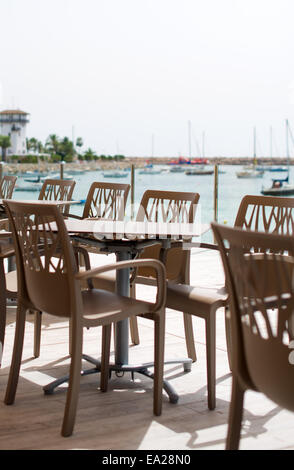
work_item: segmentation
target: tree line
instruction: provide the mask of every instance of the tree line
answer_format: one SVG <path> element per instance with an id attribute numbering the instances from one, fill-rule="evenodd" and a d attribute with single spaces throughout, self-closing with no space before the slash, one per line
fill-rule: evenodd
<path id="1" fill-rule="evenodd" d="M 124 155 L 97 155 L 95 151 L 89 148 L 82 153 L 81 149 L 84 144 L 82 138 L 78 137 L 75 142 L 74 142 L 67 137 L 60 138 L 55 134 L 51 134 L 46 140 L 45 144 L 33 137 L 26 139 L 26 143 L 27 155 L 22 156 L 16 155 L 9 156 L 9 161 L 17 161 L 25 163 L 37 163 L 39 159 L 45 161 L 52 162 L 52 163 L 60 161 L 71 162 L 75 160 L 85 161 L 108 160 L 121 160 L 125 158 Z M 0 135 L 0 147 L 2 151 L 2 161 L 7 161 L 7 150 L 11 145 L 10 136 Z"/>

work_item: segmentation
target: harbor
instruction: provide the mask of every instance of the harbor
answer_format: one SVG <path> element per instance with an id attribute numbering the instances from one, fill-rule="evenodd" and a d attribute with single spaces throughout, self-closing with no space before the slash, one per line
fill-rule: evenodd
<path id="1" fill-rule="evenodd" d="M 74 179 L 77 183 L 74 191 L 73 198 L 81 203 L 72 207 L 72 212 L 80 215 L 83 210 L 83 202 L 86 197 L 89 187 L 93 181 L 114 181 L 118 183 L 127 183 L 132 184 L 132 175 L 131 168 L 134 167 L 134 204 L 137 205 L 141 199 L 143 192 L 147 189 L 155 189 L 170 190 L 172 176 L 172 186 L 174 191 L 196 191 L 201 194 L 200 203 L 202 223 L 207 223 L 215 219 L 222 223 L 232 224 L 241 199 L 245 194 L 260 195 L 263 187 L 271 186 L 272 178 L 285 178 L 285 172 L 270 171 L 273 166 L 278 166 L 279 162 L 276 158 L 260 178 L 238 179 L 235 172 L 241 171 L 247 163 L 240 164 L 239 158 L 234 164 L 225 164 L 223 159 L 217 163 L 218 175 L 217 212 L 215 206 L 215 175 L 213 170 L 210 174 L 187 175 L 185 171 L 173 172 L 174 165 L 169 165 L 170 158 L 160 159 L 160 163 L 153 164 L 153 169 L 157 168 L 155 173 L 142 172 L 146 164 L 146 158 L 127 158 L 122 162 L 92 162 L 86 163 L 50 164 L 30 165 L 24 164 L 12 165 L 6 164 L 2 169 L 5 174 L 15 174 L 17 178 L 14 199 L 37 199 L 42 180 L 49 177 L 60 178 L 60 172 L 63 171 L 63 178 Z M 204 167 L 211 170 L 215 169 L 216 161 L 209 158 L 209 163 Z M 294 181 L 294 167 L 290 164 L 289 169 L 290 181 Z M 36 182 L 39 174 L 41 182 Z M 114 180 L 113 176 L 114 173 L 118 174 Z M 183 167 L 190 167 L 190 165 L 183 165 Z"/>

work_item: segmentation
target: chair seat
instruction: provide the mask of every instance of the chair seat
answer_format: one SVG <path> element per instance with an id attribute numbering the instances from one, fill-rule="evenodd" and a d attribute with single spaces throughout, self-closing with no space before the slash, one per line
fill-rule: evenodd
<path id="1" fill-rule="evenodd" d="M 91 289 L 82 291 L 83 309 L 84 313 L 83 315 L 85 326 L 93 326 L 99 319 L 99 324 L 109 324 L 112 320 L 116 322 L 133 315 L 137 315 L 151 312 L 154 304 L 147 302 L 138 300 L 128 297 L 121 296 L 114 293 L 98 289 Z"/>
<path id="2" fill-rule="evenodd" d="M 183 284 L 176 284 L 168 282 L 167 285 L 167 296 L 166 307 L 192 314 L 194 313 L 198 316 L 204 316 L 209 313 L 212 306 L 215 308 L 224 307 L 227 303 L 228 296 L 227 295 L 224 287 L 217 289 L 213 289 L 191 286 Z"/>
<path id="3" fill-rule="evenodd" d="M 100 274 L 99 276 L 95 277 L 92 278 L 92 283 L 94 288 L 97 289 L 101 289 L 113 292 L 115 291 L 116 273 L 115 271 L 111 271 Z M 81 286 L 85 288 L 87 288 L 87 281 L 81 281 Z M 86 269 L 83 267 L 79 267 L 80 271 L 84 271 Z"/>

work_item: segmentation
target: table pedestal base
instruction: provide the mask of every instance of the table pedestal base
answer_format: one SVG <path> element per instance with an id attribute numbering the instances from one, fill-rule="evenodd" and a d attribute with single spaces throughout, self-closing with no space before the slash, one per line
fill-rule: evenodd
<path id="1" fill-rule="evenodd" d="M 123 365 L 109 364 L 109 371 L 110 377 L 112 372 L 115 372 L 118 377 L 120 373 L 123 376 L 125 372 L 131 372 L 132 378 L 134 381 L 134 373 L 137 373 L 153 379 L 154 375 L 148 369 L 154 367 L 154 363 L 144 363 L 146 364 L 134 365 Z M 69 381 L 69 375 L 56 379 L 56 380 L 43 387 L 44 393 L 49 395 L 54 393 L 54 389 L 60 385 Z M 100 361 L 97 360 L 87 355 L 83 355 L 83 359 L 96 366 L 94 368 L 81 371 L 82 376 L 100 372 Z M 178 402 L 178 395 L 168 381 L 164 380 L 163 383 L 163 388 L 166 392 L 169 398 L 170 403 L 174 404 Z M 165 364 L 183 364 L 184 370 L 186 372 L 191 372 L 192 360 L 188 358 L 186 359 L 182 359 L 166 361 Z"/>

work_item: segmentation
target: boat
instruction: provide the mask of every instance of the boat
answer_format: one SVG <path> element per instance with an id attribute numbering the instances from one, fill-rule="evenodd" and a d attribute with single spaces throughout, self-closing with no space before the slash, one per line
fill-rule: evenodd
<path id="1" fill-rule="evenodd" d="M 249 170 L 245 170 L 238 172 L 236 172 L 237 178 L 243 179 L 252 178 L 259 178 L 263 177 L 264 172 L 262 171 L 247 169 Z"/>
<path id="2" fill-rule="evenodd" d="M 55 174 L 50 174 L 42 178 L 41 179 L 42 182 L 46 181 L 48 179 L 60 179 L 60 173 L 53 173 Z M 62 179 L 65 180 L 73 180 L 73 175 L 71 175 L 64 173 Z"/>
<path id="3" fill-rule="evenodd" d="M 32 183 L 28 185 L 19 185 L 15 187 L 14 191 L 31 192 L 39 192 L 43 186 L 42 183 Z"/>
<path id="4" fill-rule="evenodd" d="M 169 171 L 169 172 L 174 173 L 180 173 L 185 171 L 185 168 L 180 166 L 174 166 L 170 168 Z"/>
<path id="5" fill-rule="evenodd" d="M 139 170 L 138 174 L 153 175 L 162 173 L 161 172 L 161 170 L 157 170 L 152 168 L 145 168 L 141 170 Z"/>
<path id="6" fill-rule="evenodd" d="M 262 187 L 261 193 L 264 195 L 283 196 L 289 196 L 294 195 L 294 185 L 289 183 L 290 158 L 289 147 L 289 132 L 291 133 L 289 126 L 288 118 L 286 121 L 286 139 L 287 163 L 288 161 L 287 169 L 288 173 L 286 178 L 282 179 L 275 179 L 277 178 L 272 179 L 272 186 L 268 188 Z M 293 140 L 292 133 L 291 135 Z"/>
<path id="7" fill-rule="evenodd" d="M 160 174 L 162 170 L 154 168 L 153 164 L 148 161 L 147 161 L 143 169 L 139 169 L 138 174 L 153 175 Z"/>
<path id="8" fill-rule="evenodd" d="M 24 181 L 31 183 L 39 183 L 41 181 L 41 177 L 39 176 L 37 176 L 37 177 L 33 179 L 29 178 L 24 178 Z"/>
<path id="9" fill-rule="evenodd" d="M 208 159 L 204 158 L 193 158 L 195 159 L 179 157 L 178 159 L 174 159 L 168 162 L 168 165 L 185 165 L 189 164 L 196 165 L 204 165 L 208 164 Z"/>
<path id="10" fill-rule="evenodd" d="M 124 178 L 128 176 L 128 173 L 126 172 L 119 172 L 115 171 L 113 172 L 104 172 L 103 175 L 104 178 Z"/>
<path id="11" fill-rule="evenodd" d="M 45 177 L 49 175 L 49 172 L 47 171 L 39 171 L 37 170 L 31 171 L 28 170 L 21 175 L 20 176 L 25 178 L 26 177 L 30 177 L 28 178 L 34 177 L 38 178 L 39 177 Z"/>
<path id="12" fill-rule="evenodd" d="M 263 195 L 274 196 L 287 196 L 294 195 L 294 185 L 290 185 L 289 182 L 289 178 L 288 176 L 284 179 L 273 179 L 272 182 L 272 186 L 269 188 L 262 188 L 261 192 Z"/>
<path id="13" fill-rule="evenodd" d="M 284 172 L 288 171 L 288 170 L 287 166 L 272 166 L 274 167 L 270 167 L 269 170 L 271 172 Z"/>
<path id="14" fill-rule="evenodd" d="M 84 174 L 86 170 L 85 169 L 81 170 L 77 169 L 72 169 L 68 171 L 68 174 L 72 176 L 81 175 L 83 175 Z"/>
<path id="15" fill-rule="evenodd" d="M 236 173 L 237 178 L 245 179 L 249 179 L 260 178 L 264 175 L 264 170 L 258 170 L 257 168 L 256 147 L 256 129 L 254 126 L 254 152 L 253 161 L 252 165 L 250 165 L 246 167 L 241 171 Z"/>
<path id="16" fill-rule="evenodd" d="M 258 171 L 260 171 L 264 172 L 269 170 L 269 167 L 268 167 L 264 165 L 259 165 L 254 168 Z"/>
<path id="17" fill-rule="evenodd" d="M 212 169 L 206 169 L 203 167 L 199 167 L 198 169 L 194 168 L 186 170 L 185 173 L 187 175 L 210 175 L 214 173 L 214 170 Z"/>

